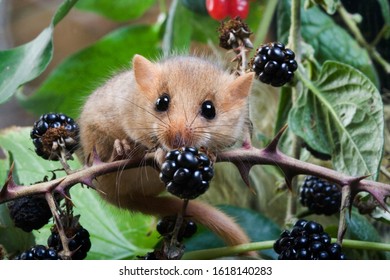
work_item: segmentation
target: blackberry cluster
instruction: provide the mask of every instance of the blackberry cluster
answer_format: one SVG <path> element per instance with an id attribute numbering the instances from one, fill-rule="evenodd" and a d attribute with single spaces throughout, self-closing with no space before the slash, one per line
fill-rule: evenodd
<path id="1" fill-rule="evenodd" d="M 52 215 L 50 208 L 44 196 L 40 195 L 33 195 L 19 198 L 12 201 L 8 202 L 7 206 L 8 206 L 10 212 L 10 216 L 13 221 L 15 226 L 21 229 L 26 232 L 30 232 L 35 229 L 39 229 L 48 223 Z"/>
<path id="2" fill-rule="evenodd" d="M 170 238 L 174 230 L 176 222 L 177 217 L 175 216 L 168 216 L 163 218 L 157 223 L 156 229 L 161 234 L 159 235 Z M 182 242 L 183 238 L 189 238 L 195 234 L 197 230 L 197 226 L 195 222 L 191 221 L 192 220 L 183 219 L 183 222 L 180 228 L 177 236 L 177 240 Z"/>
<path id="3" fill-rule="evenodd" d="M 205 153 L 199 152 L 195 147 L 184 147 L 184 148 L 173 150 L 167 153 L 165 160 L 161 167 L 160 178 L 166 185 L 167 191 L 183 199 L 193 199 L 204 193 L 209 187 L 209 182 L 214 175 L 212 164 L 210 160 Z"/>
<path id="4" fill-rule="evenodd" d="M 279 239 L 273 245 L 275 252 L 279 254 L 278 260 L 345 260 L 346 256 L 341 251 L 341 246 L 337 243 L 331 243 L 331 238 L 323 229 L 321 225 L 313 221 L 307 221 L 302 219 L 297 221 L 291 231 L 286 230 L 282 232 Z"/>
<path id="5" fill-rule="evenodd" d="M 60 148 L 59 143 L 63 144 L 68 155 L 72 155 L 78 144 L 78 138 L 79 128 L 73 119 L 62 113 L 49 113 L 41 116 L 38 121 L 35 122 L 32 130 L 30 136 L 35 147 L 35 152 L 41 157 L 45 159 L 58 160 L 60 156 L 58 149 Z"/>
<path id="6" fill-rule="evenodd" d="M 292 80 L 294 76 L 294 72 L 297 70 L 298 66 L 295 60 L 295 55 L 293 51 L 285 47 L 285 45 L 279 42 L 275 42 L 271 43 L 265 44 L 257 48 L 255 57 L 252 59 L 251 64 L 252 69 L 260 81 L 267 84 L 270 84 L 275 87 L 279 87 L 284 85 Z"/>
<path id="7" fill-rule="evenodd" d="M 317 177 L 313 176 L 307 176 L 301 188 L 300 193 L 300 201 L 302 205 L 308 207 L 309 210 L 317 214 L 331 215 L 339 212 L 340 207 L 341 203 L 341 193 L 340 189 L 336 185 Z"/>
<path id="8" fill-rule="evenodd" d="M 74 260 L 82 260 L 86 258 L 87 254 L 91 247 L 90 237 L 89 232 L 80 225 L 75 228 L 68 228 L 66 231 L 66 236 L 71 239 L 68 244 L 69 250 L 73 252 L 71 258 Z M 61 251 L 63 248 L 59 235 L 56 228 L 52 229 L 52 233 L 49 237 L 47 242 L 49 247 L 56 249 L 57 251 Z"/>
<path id="9" fill-rule="evenodd" d="M 25 251 L 19 255 L 14 258 L 16 260 L 60 260 L 63 259 L 59 256 L 57 251 L 53 248 L 48 248 L 42 245 L 37 245 Z"/>

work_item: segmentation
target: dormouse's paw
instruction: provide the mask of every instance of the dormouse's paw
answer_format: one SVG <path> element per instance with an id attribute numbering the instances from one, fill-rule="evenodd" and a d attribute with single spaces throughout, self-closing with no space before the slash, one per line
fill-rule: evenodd
<path id="1" fill-rule="evenodd" d="M 113 151 L 111 156 L 110 161 L 115 161 L 124 159 L 128 159 L 134 156 L 135 151 L 136 151 L 135 147 L 136 147 L 135 143 L 131 142 L 126 139 L 121 139 L 123 140 L 115 139 L 114 144 Z"/>

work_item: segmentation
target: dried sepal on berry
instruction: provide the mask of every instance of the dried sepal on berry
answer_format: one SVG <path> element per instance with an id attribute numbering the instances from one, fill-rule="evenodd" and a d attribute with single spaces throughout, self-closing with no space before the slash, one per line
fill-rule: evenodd
<path id="1" fill-rule="evenodd" d="M 233 49 L 237 49 L 240 45 L 240 41 L 247 48 L 252 49 L 253 45 L 250 39 L 250 36 L 252 33 L 247 24 L 239 17 L 235 17 L 234 19 L 230 19 L 225 21 L 222 21 L 220 27 L 218 28 L 219 38 L 219 43 L 220 47 L 228 50 Z"/>
<path id="2" fill-rule="evenodd" d="M 35 147 L 35 152 L 42 158 L 50 160 L 59 160 L 61 157 L 67 160 L 72 159 L 72 154 L 77 148 L 79 140 L 79 128 L 77 123 L 73 119 L 62 113 L 49 113 L 43 115 L 35 122 L 30 134 L 32 140 Z"/>

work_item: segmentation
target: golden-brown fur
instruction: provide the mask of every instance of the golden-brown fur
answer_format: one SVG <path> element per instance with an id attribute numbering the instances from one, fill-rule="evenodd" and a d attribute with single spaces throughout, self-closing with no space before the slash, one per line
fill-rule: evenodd
<path id="1" fill-rule="evenodd" d="M 82 151 L 84 158 L 95 148 L 102 161 L 115 160 L 121 153 L 121 147 L 125 152 L 125 156 L 130 157 L 143 153 L 148 150 L 157 149 L 164 152 L 182 146 L 206 147 L 209 151 L 216 153 L 232 145 L 243 137 L 248 116 L 247 107 L 248 97 L 254 75 L 246 74 L 237 78 L 224 70 L 214 63 L 202 58 L 187 56 L 175 56 L 153 63 L 141 56 L 136 55 L 133 60 L 133 69 L 114 76 L 104 85 L 91 94 L 84 107 L 79 120 Z M 104 175 L 98 178 L 96 187 L 104 193 L 103 198 L 119 207 L 148 214 L 162 216 L 175 214 L 182 210 L 182 200 L 172 196 L 161 196 L 165 187 L 159 179 L 157 171 L 150 167 L 141 166 L 137 169 L 120 170 L 116 173 Z M 186 214 L 213 230 L 230 245 L 234 245 L 249 242 L 249 238 L 232 219 L 210 205 L 194 200 L 189 203 Z M 200 112 L 201 104 L 207 100 L 211 101 L 216 109 L 216 117 L 210 120 L 202 116 Z M 170 96 L 169 110 L 161 113 L 155 109 L 156 100 L 164 93 Z M 120 149 L 115 151 L 114 146 Z"/>

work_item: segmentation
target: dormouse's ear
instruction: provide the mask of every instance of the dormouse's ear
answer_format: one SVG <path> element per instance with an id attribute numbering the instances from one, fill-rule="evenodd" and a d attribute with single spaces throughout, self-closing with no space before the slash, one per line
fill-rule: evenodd
<path id="1" fill-rule="evenodd" d="M 135 77 L 136 82 L 141 90 L 146 93 L 150 93 L 157 88 L 160 75 L 159 67 L 144 57 L 140 55 L 135 55 L 133 59 L 133 69 Z"/>
<path id="2" fill-rule="evenodd" d="M 234 103 L 235 99 L 236 101 L 245 99 L 249 94 L 250 93 L 253 80 L 254 76 L 254 72 L 250 72 L 242 75 L 236 78 L 229 86 L 230 97 Z"/>

